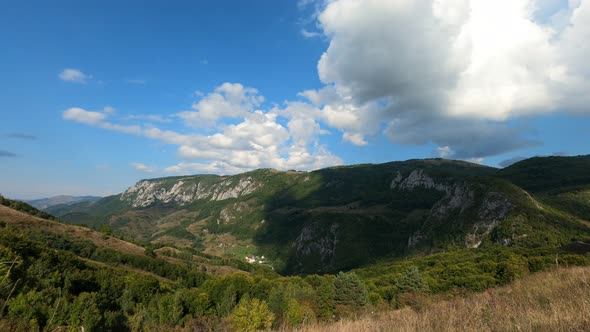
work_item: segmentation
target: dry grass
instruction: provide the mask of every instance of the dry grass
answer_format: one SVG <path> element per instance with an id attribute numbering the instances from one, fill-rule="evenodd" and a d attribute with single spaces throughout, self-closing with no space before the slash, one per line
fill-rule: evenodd
<path id="1" fill-rule="evenodd" d="M 351 332 L 370 331 L 572 331 L 590 331 L 590 268 L 576 267 L 531 275 L 511 285 L 464 297 L 447 300 L 433 301 L 424 305 L 418 310 L 408 307 L 390 312 L 366 316 L 357 320 L 345 320 L 327 325 L 314 325 L 305 327 L 299 331 Z"/>
<path id="2" fill-rule="evenodd" d="M 32 216 L 28 214 L 0 205 L 0 220 L 21 228 L 34 229 L 40 230 L 51 233 L 67 235 L 77 239 L 90 241 L 98 247 L 111 249 L 126 254 L 141 256 L 145 255 L 145 248 L 123 240 L 113 237 L 105 236 L 101 233 L 88 228 L 60 223 Z M 228 266 L 217 266 L 200 263 L 206 267 L 208 272 L 215 275 L 225 275 L 244 271 Z M 183 260 L 159 254 L 157 257 L 173 264 L 184 265 L 188 263 Z M 133 271 L 133 268 L 128 269 Z"/>
<path id="3" fill-rule="evenodd" d="M 15 226 L 30 229 L 36 229 L 52 233 L 63 234 L 82 240 L 86 240 L 90 241 L 99 247 L 106 247 L 123 253 L 135 255 L 144 255 L 145 249 L 140 246 L 112 237 L 105 237 L 102 233 L 83 227 L 64 224 L 32 216 L 22 212 L 0 205 L 0 221 L 4 221 Z"/>

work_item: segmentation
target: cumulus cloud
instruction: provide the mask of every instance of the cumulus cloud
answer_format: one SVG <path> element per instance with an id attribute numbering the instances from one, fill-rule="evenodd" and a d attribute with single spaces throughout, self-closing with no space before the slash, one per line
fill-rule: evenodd
<path id="1" fill-rule="evenodd" d="M 143 131 L 142 127 L 135 125 L 123 125 L 105 121 L 108 117 L 114 113 L 114 108 L 107 106 L 101 111 L 89 111 L 81 108 L 75 107 L 66 110 L 61 114 L 64 119 L 89 125 L 96 126 L 105 129 L 130 134 L 141 135 Z"/>
<path id="2" fill-rule="evenodd" d="M 214 92 L 208 94 L 192 105 L 193 111 L 187 111 L 179 113 L 178 116 L 188 124 L 193 127 L 208 127 L 214 125 L 219 119 L 228 118 L 237 118 L 244 117 L 253 107 L 257 107 L 264 101 L 264 97 L 260 95 L 257 90 L 253 88 L 245 87 L 241 84 L 237 83 L 225 83 L 216 88 Z"/>
<path id="3" fill-rule="evenodd" d="M 303 27 L 300 31 L 302 36 L 306 38 L 314 38 L 322 36 L 322 33 L 315 31 L 311 31 L 304 28 Z"/>
<path id="4" fill-rule="evenodd" d="M 341 160 L 320 143 L 320 136 L 337 132 L 345 143 L 360 146 L 370 145 L 373 136 L 384 135 L 397 145 L 435 145 L 433 155 L 482 162 L 484 158 L 533 147 L 541 144 L 525 125 L 514 126 L 514 120 L 554 112 L 590 114 L 590 67 L 586 59 L 590 51 L 590 1 L 570 0 L 567 6 L 555 6 L 552 0 L 336 0 L 314 1 L 302 0 L 298 3 L 302 10 L 313 9 L 312 22 L 330 43 L 316 65 L 323 88 L 301 91 L 298 99 L 268 108 L 262 95 L 257 89 L 237 83 L 224 83 L 209 93 L 199 93 L 190 110 L 174 114 L 187 127 L 182 130 L 165 130 L 151 124 L 125 125 L 113 120 L 111 114 L 74 108 L 64 112 L 64 118 L 109 130 L 141 136 L 176 146 L 180 162 L 164 169 L 170 173 L 203 172 L 231 173 L 261 167 L 310 169 L 341 164 Z"/>
<path id="5" fill-rule="evenodd" d="M 322 108 L 322 116 L 326 123 L 345 132 L 360 134 L 374 134 L 378 124 L 385 125 L 385 132 L 394 142 L 402 144 L 423 144 L 431 142 L 454 152 L 448 156 L 467 158 L 495 155 L 529 146 L 535 143 L 526 138 L 525 131 L 505 126 L 505 121 L 526 116 L 559 111 L 590 114 L 588 103 L 590 96 L 590 69 L 585 58 L 590 51 L 590 1 L 570 1 L 568 7 L 550 5 L 547 0 L 419 0 L 415 1 L 361 0 L 330 0 L 318 17 L 319 25 L 331 43 L 317 64 L 319 76 L 334 96 Z M 301 93 L 316 106 L 327 95 L 320 90 Z M 539 12 L 549 19 L 539 20 Z"/>
<path id="6" fill-rule="evenodd" d="M 157 169 L 156 167 L 148 166 L 142 163 L 130 163 L 130 167 L 131 165 L 135 170 L 147 173 L 153 173 L 157 171 Z"/>
<path id="7" fill-rule="evenodd" d="M 393 120 L 385 130 L 385 134 L 395 143 L 406 145 L 422 145 L 430 143 L 436 144 L 445 153 L 437 155 L 446 158 L 465 159 L 486 157 L 540 145 L 540 141 L 524 138 L 529 130 L 523 127 L 513 127 L 501 122 L 483 121 L 468 119 L 444 118 L 419 118 L 406 117 Z"/>
<path id="8" fill-rule="evenodd" d="M 264 98 L 255 89 L 232 83 L 225 83 L 209 94 L 203 94 L 195 104 L 199 105 L 196 117 L 213 121 L 216 130 L 210 134 L 201 134 L 197 127 L 192 133 L 181 133 L 176 130 L 164 130 L 151 124 L 133 125 L 123 125 L 109 118 L 110 114 L 103 112 L 88 111 L 80 108 L 72 108 L 64 111 L 63 118 L 108 130 L 141 136 L 167 144 L 176 145 L 180 163 L 168 167 L 163 170 L 170 173 L 202 172 L 211 172 L 227 174 L 264 167 L 280 169 L 296 169 L 307 170 L 342 164 L 342 160 L 334 155 L 319 143 L 318 136 L 329 133 L 322 129 L 315 116 L 320 110 L 314 106 L 306 103 L 288 103 L 285 108 L 276 107 L 265 111 L 257 108 Z M 201 106 L 210 102 L 215 94 L 221 97 L 225 106 L 229 106 L 231 110 L 222 115 L 214 114 L 215 108 L 208 109 Z M 188 128 L 196 127 L 192 116 L 181 117 Z M 239 119 L 234 123 L 222 123 L 212 120 L 218 116 L 222 119 Z M 145 171 L 156 169 L 142 167 L 143 164 L 133 163 L 136 169 Z M 362 137 L 350 137 L 358 143 L 362 143 Z"/>
<path id="9" fill-rule="evenodd" d="M 102 111 L 103 113 L 112 114 L 116 112 L 116 109 L 113 107 L 109 106 L 105 106 Z"/>
<path id="10" fill-rule="evenodd" d="M 362 134 L 358 133 L 353 134 L 346 132 L 344 132 L 342 137 L 344 141 L 347 141 L 355 145 L 359 146 L 363 146 L 368 144 L 368 143 L 364 138 Z"/>
<path id="11" fill-rule="evenodd" d="M 91 125 L 94 125 L 98 124 L 102 121 L 108 117 L 105 113 L 90 111 L 85 110 L 81 108 L 74 107 L 67 110 L 63 112 L 63 118 L 65 119 L 74 121 Z"/>
<path id="12" fill-rule="evenodd" d="M 80 83 L 84 84 L 85 83 L 93 77 L 84 73 L 78 69 L 68 68 L 62 71 L 58 76 L 61 80 L 68 82 L 76 83 Z"/>

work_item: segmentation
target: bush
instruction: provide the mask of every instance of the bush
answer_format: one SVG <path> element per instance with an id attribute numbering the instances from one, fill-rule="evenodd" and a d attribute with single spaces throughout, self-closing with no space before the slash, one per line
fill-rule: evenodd
<path id="1" fill-rule="evenodd" d="M 295 327 L 300 326 L 304 323 L 310 323 L 315 321 L 315 314 L 312 309 L 308 306 L 300 303 L 294 299 L 290 299 L 287 303 L 287 309 L 285 315 L 287 323 L 291 326 Z"/>
<path id="2" fill-rule="evenodd" d="M 248 297 L 244 297 L 228 317 L 229 324 L 234 329 L 238 331 L 253 331 L 265 329 L 270 329 L 274 320 L 274 314 L 270 311 L 266 302 L 255 299 L 249 299 Z"/>
<path id="3" fill-rule="evenodd" d="M 412 266 L 405 270 L 402 276 L 397 285 L 400 290 L 404 292 L 423 292 L 427 291 L 427 286 L 422 275 L 419 270 L 416 266 Z"/>
<path id="4" fill-rule="evenodd" d="M 500 264 L 498 266 L 498 277 L 502 282 L 506 283 L 511 282 L 523 276 L 529 272 L 528 265 L 529 265 L 527 260 L 521 256 L 510 254 L 508 258 Z"/>

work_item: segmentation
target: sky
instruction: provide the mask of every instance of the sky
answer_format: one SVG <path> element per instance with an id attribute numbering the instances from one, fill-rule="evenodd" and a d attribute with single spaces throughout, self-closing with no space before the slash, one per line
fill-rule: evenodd
<path id="1" fill-rule="evenodd" d="M 465 160 L 501 168 L 531 156 L 590 154 L 590 145 L 590 47 L 590 0 L 296 0 L 115 1 L 4 1 L 0 9 L 0 194 L 11 198 L 32 199 L 62 194 L 105 196 L 121 192 L 140 179 L 200 173 L 233 174 L 259 168 L 311 170 L 332 166 L 437 157 Z"/>

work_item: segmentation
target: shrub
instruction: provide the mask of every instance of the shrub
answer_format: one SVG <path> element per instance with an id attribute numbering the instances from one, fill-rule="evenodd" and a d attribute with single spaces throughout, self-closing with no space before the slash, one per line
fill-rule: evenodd
<path id="1" fill-rule="evenodd" d="M 407 269 L 403 273 L 402 277 L 397 284 L 399 289 L 404 292 L 423 292 L 427 291 L 427 286 L 422 275 L 419 270 L 416 266 L 412 266 Z"/>
<path id="2" fill-rule="evenodd" d="M 249 299 L 246 295 L 240 302 L 236 308 L 231 313 L 228 318 L 229 323 L 232 328 L 238 331 L 253 331 L 265 329 L 270 329 L 274 320 L 274 314 L 270 311 L 266 302 L 255 299 Z"/>

